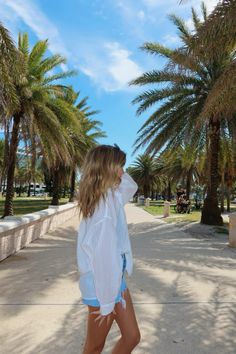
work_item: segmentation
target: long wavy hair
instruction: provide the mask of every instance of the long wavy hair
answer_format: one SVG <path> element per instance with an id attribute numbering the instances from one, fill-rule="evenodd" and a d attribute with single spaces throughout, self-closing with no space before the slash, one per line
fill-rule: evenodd
<path id="1" fill-rule="evenodd" d="M 89 151 L 86 156 L 82 168 L 82 172 L 79 184 L 78 202 L 79 204 L 80 215 L 85 218 L 92 216 L 97 205 L 102 197 L 104 200 L 106 193 L 109 188 L 115 189 L 121 181 L 118 173 L 120 168 L 124 166 L 126 161 L 126 155 L 117 145 L 113 146 L 107 145 L 99 145 Z"/>

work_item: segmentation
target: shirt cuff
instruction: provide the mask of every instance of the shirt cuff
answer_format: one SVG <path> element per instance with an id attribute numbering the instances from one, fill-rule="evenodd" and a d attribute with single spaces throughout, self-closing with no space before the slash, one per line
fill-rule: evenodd
<path id="1" fill-rule="evenodd" d="M 102 316 L 105 316 L 109 314 L 113 311 L 115 304 L 115 302 L 113 302 L 108 304 L 102 305 L 100 307 L 100 312 Z"/>

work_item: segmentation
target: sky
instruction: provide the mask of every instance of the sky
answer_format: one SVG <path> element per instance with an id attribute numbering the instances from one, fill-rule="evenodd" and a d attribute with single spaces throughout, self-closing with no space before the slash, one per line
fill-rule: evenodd
<path id="1" fill-rule="evenodd" d="M 178 0 L 24 0 L 0 0 L 0 20 L 10 31 L 15 42 L 19 32 L 29 32 L 31 46 L 39 39 L 48 39 L 50 52 L 54 54 L 59 53 L 67 58 L 67 63 L 60 68 L 64 71 L 70 69 L 77 70 L 77 75 L 67 80 L 66 84 L 71 84 L 75 90 L 81 92 L 81 97 L 89 96 L 88 104 L 94 109 L 101 112 L 95 117 L 103 123 L 102 129 L 106 132 L 107 137 L 100 139 L 98 143 L 111 144 L 117 143 L 127 154 L 127 168 L 143 150 L 133 154 L 133 146 L 138 130 L 150 115 L 149 110 L 137 118 L 136 111 L 137 107 L 131 103 L 134 98 L 145 89 L 129 85 L 130 81 L 147 71 L 155 69 L 160 70 L 163 65 L 163 59 L 149 55 L 140 49 L 144 42 L 158 42 L 172 48 L 180 45 L 176 28 L 169 19 L 168 15 L 175 14 L 183 18 L 192 29 L 191 12 L 191 5 L 200 13 L 201 0 L 185 0 L 180 5 Z M 206 0 L 205 3 L 210 13 L 218 2 L 215 0 Z"/>

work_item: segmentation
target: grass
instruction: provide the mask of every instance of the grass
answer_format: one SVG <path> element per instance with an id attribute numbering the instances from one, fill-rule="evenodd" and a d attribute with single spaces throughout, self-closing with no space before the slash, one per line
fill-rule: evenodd
<path id="1" fill-rule="evenodd" d="M 193 211 L 189 214 L 179 214 L 175 212 L 174 207 L 175 206 L 171 206 L 170 209 L 170 216 L 162 219 L 167 223 L 185 223 L 200 222 L 201 216 L 201 210 Z M 145 206 L 141 206 L 142 208 L 148 212 L 153 215 L 163 215 L 163 206 L 151 206 L 147 207 Z M 227 234 L 229 233 L 228 226 L 228 222 L 224 222 L 224 226 L 220 227 L 216 226 L 215 228 L 215 232 L 221 234 Z M 235 212 L 235 206 L 234 206 L 232 207 L 231 208 L 231 212 Z"/>
<path id="2" fill-rule="evenodd" d="M 38 211 L 45 209 L 47 209 L 51 202 L 51 198 L 44 199 L 43 197 L 16 197 L 14 200 L 13 204 L 14 210 L 14 215 L 18 216 Z M 0 201 L 0 215 L 3 215 L 5 198 L 1 198 Z M 63 204 L 64 204 L 68 202 L 68 198 L 61 198 L 59 202 L 61 206 Z"/>
<path id="3" fill-rule="evenodd" d="M 142 208 L 151 214 L 154 215 L 161 215 L 163 214 L 164 206 L 151 206 L 147 207 L 145 206 Z M 170 214 L 175 214 L 176 216 L 176 212 L 174 211 L 174 207 L 171 206 L 170 209 Z"/>
<path id="4" fill-rule="evenodd" d="M 174 214 L 177 215 L 181 215 L 180 217 L 176 216 L 177 217 L 169 217 L 164 219 L 167 223 L 171 223 L 173 222 L 177 223 L 182 222 L 200 222 L 201 216 L 201 212 L 199 211 L 194 211 L 189 214 Z"/>
<path id="5" fill-rule="evenodd" d="M 189 214 L 179 214 L 175 212 L 174 207 L 175 206 L 171 206 L 170 209 L 170 216 L 167 218 L 162 219 L 168 223 L 177 222 L 200 222 L 201 215 L 201 211 L 193 211 Z M 163 215 L 163 211 L 164 207 L 162 206 L 153 206 L 145 207 L 147 206 L 142 206 L 142 208 L 148 212 L 153 215 Z"/>

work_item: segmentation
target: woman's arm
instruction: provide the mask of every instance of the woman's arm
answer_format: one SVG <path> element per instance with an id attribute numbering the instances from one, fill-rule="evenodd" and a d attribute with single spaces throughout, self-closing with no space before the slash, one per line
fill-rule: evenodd
<path id="1" fill-rule="evenodd" d="M 136 183 L 129 174 L 125 172 L 122 176 L 121 178 L 121 182 L 118 188 L 122 196 L 123 204 L 126 204 L 133 196 L 137 190 L 138 189 L 138 185 Z"/>

